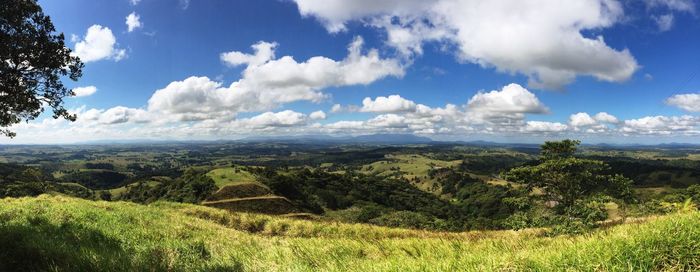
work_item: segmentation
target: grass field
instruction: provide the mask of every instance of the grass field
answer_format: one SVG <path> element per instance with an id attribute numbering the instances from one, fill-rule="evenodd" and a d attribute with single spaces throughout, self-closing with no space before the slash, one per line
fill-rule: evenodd
<path id="1" fill-rule="evenodd" d="M 112 197 L 112 198 L 116 199 L 120 197 L 120 196 L 128 191 L 129 187 L 136 186 L 137 184 L 141 182 L 137 182 L 135 183 L 127 184 L 127 185 L 111 189 L 106 190 L 104 191 L 109 191 Z M 144 182 L 151 187 L 155 187 L 162 182 L 160 181 L 163 180 L 169 180 L 169 178 L 167 177 L 152 177 L 152 179 Z"/>
<path id="2" fill-rule="evenodd" d="M 399 155 L 386 155 L 386 160 L 379 161 L 363 166 L 362 171 L 369 174 L 375 174 L 385 176 L 389 176 L 394 174 L 400 172 L 401 176 L 409 180 L 413 180 L 416 178 L 420 181 L 413 185 L 426 192 L 436 193 L 440 191 L 438 185 L 434 180 L 429 178 L 428 174 L 431 169 L 443 168 L 455 166 L 460 164 L 462 160 L 450 161 L 445 161 L 432 159 L 422 155 L 414 154 L 403 154 Z"/>
<path id="3" fill-rule="evenodd" d="M 202 206 L 161 202 L 145 206 L 133 203 L 93 201 L 57 196 L 44 195 L 36 198 L 0 199 L 0 271 L 270 271 L 542 271 L 648 271 L 652 270 L 685 271 L 700 269 L 700 213 L 677 214 L 649 220 L 645 223 L 622 225 L 582 236 L 541 237 L 538 230 L 447 233 L 395 229 L 362 225 L 296 220 L 279 217 L 227 212 Z"/>
<path id="4" fill-rule="evenodd" d="M 238 183 L 242 183 L 257 182 L 255 176 L 249 172 L 239 167 L 238 168 L 232 167 L 225 168 L 220 168 L 212 170 L 206 174 L 214 180 L 217 187 L 221 188 L 227 185 L 230 185 Z"/>
<path id="5" fill-rule="evenodd" d="M 423 178 L 427 176 L 430 169 L 433 168 L 441 168 L 454 166 L 459 164 L 462 160 L 450 161 L 444 161 L 432 159 L 418 154 L 404 154 L 400 155 L 387 155 L 387 160 L 379 161 L 369 164 L 363 167 L 363 171 L 376 174 L 388 175 L 394 172 L 397 167 L 400 171 L 405 172 L 403 176 L 410 179 L 414 177 Z"/>

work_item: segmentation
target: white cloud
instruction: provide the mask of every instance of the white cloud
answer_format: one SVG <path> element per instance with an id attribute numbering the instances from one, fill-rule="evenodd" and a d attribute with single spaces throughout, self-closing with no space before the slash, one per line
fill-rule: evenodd
<path id="1" fill-rule="evenodd" d="M 695 14 L 695 5 L 694 0 L 644 0 L 648 10 L 652 11 L 653 13 L 657 13 L 661 11 L 665 13 L 660 15 L 656 14 L 652 14 L 651 19 L 656 23 L 658 30 L 662 32 L 670 30 L 673 27 L 675 19 L 673 12 L 679 12 L 686 13 Z"/>
<path id="2" fill-rule="evenodd" d="M 129 108 L 121 106 L 117 106 L 106 110 L 94 109 L 84 110 L 84 108 L 80 109 L 76 112 L 78 116 L 78 124 L 81 125 L 97 123 L 97 124 L 108 125 L 120 124 L 129 122 L 138 123 L 144 123 L 149 121 L 150 119 L 148 115 L 149 113 L 142 109 Z"/>
<path id="3" fill-rule="evenodd" d="M 584 112 L 581 112 L 570 115 L 569 120 L 569 128 L 575 132 L 584 132 L 593 134 L 598 133 L 609 133 L 613 131 L 618 125 L 619 121 L 616 117 L 605 112 L 600 112 L 592 116 Z"/>
<path id="4" fill-rule="evenodd" d="M 190 4 L 190 0 L 179 0 L 179 5 L 182 10 L 186 10 L 188 9 Z"/>
<path id="5" fill-rule="evenodd" d="M 678 11 L 694 13 L 695 11 L 695 5 L 694 0 L 645 0 L 645 2 L 649 8 L 665 8 L 672 11 Z"/>
<path id="6" fill-rule="evenodd" d="M 332 0 L 295 0 L 302 15 L 316 17 L 331 32 L 345 31 L 347 22 L 360 21 L 366 25 L 382 29 L 387 33 L 387 43 L 405 54 L 421 54 L 424 42 L 436 42 L 457 47 L 456 55 L 462 61 L 474 63 L 486 67 L 495 67 L 498 71 L 523 74 L 529 77 L 531 86 L 548 89 L 558 89 L 574 80 L 577 75 L 588 75 L 604 81 L 620 82 L 629 79 L 639 66 L 634 58 L 626 49 L 620 50 L 609 47 L 602 37 L 587 37 L 583 32 L 611 27 L 625 16 L 620 2 L 609 0 L 582 0 L 570 1 L 548 0 L 527 0 L 523 1 L 495 0 L 491 1 L 469 0 L 402 1 L 396 0 L 384 1 L 362 0 L 354 1 Z"/>
<path id="7" fill-rule="evenodd" d="M 218 118 L 226 114 L 233 116 L 235 112 L 242 111 L 247 102 L 254 102 L 255 97 L 245 94 L 241 91 L 232 90 L 227 88 L 223 88 L 221 83 L 213 81 L 206 77 L 190 77 L 184 80 L 172 82 L 162 89 L 156 90 L 148 101 L 148 110 L 154 112 L 161 112 L 178 120 L 200 120 Z"/>
<path id="8" fill-rule="evenodd" d="M 658 29 L 662 32 L 670 30 L 672 28 L 674 21 L 674 15 L 672 14 L 663 14 L 665 15 L 655 16 L 652 17 L 655 22 L 656 22 Z"/>
<path id="9" fill-rule="evenodd" d="M 403 77 L 405 68 L 395 59 L 381 59 L 377 50 L 371 48 L 366 54 L 362 54 L 363 39 L 357 36 L 348 48 L 348 56 L 339 62 L 325 57 L 313 57 L 304 62 L 299 63 L 290 56 L 285 56 L 278 59 L 269 59 L 262 63 L 250 61 L 243 75 L 253 83 L 277 87 L 302 85 L 312 88 L 328 87 L 332 86 L 365 85 L 388 76 Z M 230 64 L 241 64 L 243 59 L 232 58 L 237 61 Z M 240 55 L 235 52 L 224 53 L 234 54 L 242 58 L 245 54 Z M 264 56 L 274 56 L 274 54 L 265 52 Z M 256 55 L 261 55 L 265 51 L 256 51 Z"/>
<path id="10" fill-rule="evenodd" d="M 140 21 L 140 16 L 138 15 L 134 12 L 132 12 L 125 18 L 126 20 L 125 22 L 128 28 L 128 32 L 132 32 L 134 30 L 143 26 L 141 22 Z"/>
<path id="11" fill-rule="evenodd" d="M 374 127 L 397 128 L 402 128 L 407 126 L 405 117 L 400 115 L 394 114 L 383 114 L 375 117 L 367 121 L 367 125 Z"/>
<path id="12" fill-rule="evenodd" d="M 331 130 L 329 131 L 350 130 L 356 130 L 364 128 L 365 123 L 362 121 L 352 121 L 342 120 L 344 121 L 340 121 L 332 123 L 326 125 L 325 128 Z"/>
<path id="13" fill-rule="evenodd" d="M 332 114 L 333 113 L 337 113 L 342 111 L 343 109 L 341 105 L 339 104 L 334 104 L 331 109 Z"/>
<path id="14" fill-rule="evenodd" d="M 254 50 L 255 54 L 249 54 L 236 51 L 221 53 L 220 56 L 221 61 L 230 66 L 249 65 L 254 66 L 258 66 L 267 62 L 274 59 L 275 55 L 274 51 L 277 46 L 277 43 L 272 43 L 261 41 L 251 46 Z"/>
<path id="15" fill-rule="evenodd" d="M 700 133 L 698 126 L 700 126 L 700 118 L 692 116 L 685 115 L 683 116 L 650 116 L 639 118 L 640 119 L 625 120 L 621 129 L 622 133 L 635 134 L 655 134 L 666 135 L 677 134 L 681 135 L 685 134 L 687 135 Z"/>
<path id="16" fill-rule="evenodd" d="M 75 97 L 82 97 L 89 96 L 93 94 L 97 91 L 97 88 L 94 86 L 87 86 L 83 87 L 78 87 L 71 90 L 75 93 Z"/>
<path id="17" fill-rule="evenodd" d="M 430 134 L 438 133 L 443 134 L 461 134 L 480 133 L 484 134 L 513 133 L 524 131 L 526 114 L 539 114 L 548 112 L 547 108 L 538 100 L 536 96 L 517 84 L 510 84 L 499 90 L 488 92 L 480 92 L 474 95 L 466 105 L 460 107 L 452 104 L 447 104 L 443 107 L 431 107 L 411 101 L 396 95 L 386 97 L 365 98 L 362 107 L 334 105 L 333 110 L 344 110 L 379 113 L 383 113 L 365 121 L 348 123 L 342 121 L 325 125 L 324 128 L 332 132 L 360 133 L 392 132 Z"/>
<path id="18" fill-rule="evenodd" d="M 598 112 L 594 117 L 596 121 L 604 123 L 609 123 L 614 124 L 619 122 L 618 118 L 612 115 L 605 112 Z"/>
<path id="19" fill-rule="evenodd" d="M 665 100 L 666 104 L 678 107 L 686 111 L 693 112 L 700 112 L 700 93 L 694 93 L 696 94 L 690 93 L 692 94 L 680 94 L 674 95 Z"/>
<path id="20" fill-rule="evenodd" d="M 490 107 L 480 108 L 481 112 L 476 112 L 468 106 L 456 106 L 448 103 L 443 107 L 430 107 L 416 103 L 414 111 L 400 111 L 393 113 L 382 113 L 363 120 L 341 120 L 326 124 L 314 122 L 325 118 L 324 111 L 316 111 L 307 115 L 290 110 L 277 112 L 267 111 L 249 118 L 236 118 L 233 110 L 228 117 L 216 118 L 207 110 L 202 111 L 202 119 L 194 112 L 186 111 L 192 118 L 173 118 L 177 116 L 189 116 L 150 108 L 143 109 L 118 106 L 107 109 L 87 109 L 83 107 L 70 111 L 78 114 L 78 121 L 71 123 L 64 120 L 48 118 L 40 121 L 20 124 L 12 128 L 20 133 L 20 140 L 25 139 L 41 139 L 56 137 L 51 141 L 142 138 L 197 139 L 218 139 L 225 137 L 256 135 L 291 135 L 329 133 L 339 134 L 408 133 L 455 139 L 469 139 L 474 136 L 489 137 L 513 136 L 518 137 L 540 137 L 563 136 L 576 138 L 593 136 L 608 137 L 684 137 L 695 137 L 700 135 L 700 117 L 688 116 L 651 116 L 621 121 L 609 114 L 600 112 L 592 116 L 586 113 L 571 114 L 569 125 L 554 121 L 536 121 L 526 120 L 526 112 L 492 112 Z M 192 89 L 200 88 L 204 90 L 223 88 L 205 78 L 192 78 L 177 83 Z M 201 99 L 196 95 L 188 98 L 197 101 Z M 210 104 L 204 99 L 202 105 Z M 168 86 L 173 90 L 178 90 L 173 86 Z"/>
<path id="21" fill-rule="evenodd" d="M 184 80 L 172 82 L 163 88 L 155 91 L 148 101 L 147 114 L 154 122 L 163 123 L 190 121 L 218 120 L 222 122 L 233 120 L 239 112 L 269 111 L 283 104 L 299 101 L 318 102 L 328 96 L 320 91 L 328 87 L 367 84 L 387 76 L 403 76 L 403 70 L 396 60 L 378 58 L 377 50 L 371 50 L 366 54 L 361 53 L 362 40 L 358 38 L 350 46 L 348 56 L 340 62 L 323 57 L 314 57 L 302 63 L 294 61 L 292 57 L 286 56 L 279 59 L 274 58 L 274 43 L 261 42 L 253 46 L 255 54 L 247 54 L 239 52 L 230 52 L 222 55 L 222 60 L 231 65 L 247 65 L 241 79 L 226 86 L 207 77 L 190 77 Z M 314 114 L 314 118 L 319 118 L 322 112 Z"/>
<path id="22" fill-rule="evenodd" d="M 503 87 L 501 90 L 495 90 L 488 92 L 479 92 L 469 99 L 466 106 L 466 111 L 463 118 L 472 128 L 489 129 L 493 132 L 500 131 L 515 131 L 522 125 L 527 114 L 543 114 L 549 112 L 546 106 L 540 102 L 536 96 L 520 85 L 513 83 Z"/>
<path id="23" fill-rule="evenodd" d="M 139 4 L 141 0 L 129 0 L 130 4 L 134 6 L 138 5 Z"/>
<path id="24" fill-rule="evenodd" d="M 377 131 L 381 128 L 390 129 L 390 132 L 409 132 L 427 134 L 436 133 L 485 133 L 490 134 L 521 131 L 525 123 L 526 114 L 540 114 L 548 112 L 547 108 L 539 101 L 536 96 L 517 84 L 510 84 L 499 90 L 477 93 L 462 107 L 447 103 L 444 107 L 431 107 L 408 100 L 397 95 L 372 99 L 368 97 L 363 100 L 361 107 L 350 105 L 346 106 L 334 105 L 332 111 L 336 112 L 342 110 L 379 113 L 384 113 L 361 123 L 352 123 L 352 128 L 346 127 L 342 128 L 350 133 Z M 342 129 L 337 125 L 329 124 L 324 127 L 337 132 Z"/>
<path id="25" fill-rule="evenodd" d="M 401 97 L 400 95 L 391 95 L 387 97 L 380 96 L 376 97 L 374 101 L 369 97 L 364 98 L 362 102 L 363 105 L 360 109 L 361 112 L 385 112 L 389 113 L 394 112 L 398 112 L 415 111 L 416 107 L 416 103 Z"/>
<path id="26" fill-rule="evenodd" d="M 105 124 L 112 124 L 125 123 L 130 121 L 135 122 L 145 122 L 149 121 L 146 111 L 140 109 L 136 109 L 119 106 L 118 107 L 114 107 L 102 112 L 99 118 L 99 122 Z"/>
<path id="27" fill-rule="evenodd" d="M 79 57 L 84 63 L 107 59 L 118 61 L 122 59 L 126 56 L 125 50 L 116 48 L 116 39 L 112 32 L 109 28 L 98 25 L 93 25 L 88 28 L 87 32 L 83 40 L 78 41 L 75 45 L 75 49 L 73 53 Z"/>
<path id="28" fill-rule="evenodd" d="M 301 113 L 296 112 L 289 110 L 278 112 L 266 112 L 248 119 L 243 119 L 238 122 L 256 128 L 283 127 L 300 125 L 305 123 L 307 119 L 305 115 Z"/>
<path id="29" fill-rule="evenodd" d="M 569 119 L 569 124 L 574 127 L 578 127 L 589 126 L 597 124 L 596 120 L 594 120 L 589 114 L 582 112 L 578 112 L 580 113 L 572 114 Z"/>
<path id="30" fill-rule="evenodd" d="M 309 114 L 309 118 L 310 118 L 314 120 L 321 120 L 326 119 L 327 115 L 326 117 L 326 113 L 320 110 L 319 111 L 315 111 Z"/>
<path id="31" fill-rule="evenodd" d="M 543 105 L 535 95 L 518 84 L 513 83 L 503 87 L 500 91 L 494 90 L 486 93 L 484 92 L 480 92 L 475 95 L 468 101 L 467 106 L 470 110 L 475 111 L 499 113 L 547 113 L 548 109 Z"/>
<path id="32" fill-rule="evenodd" d="M 193 77 L 171 83 L 163 89 L 157 90 L 149 100 L 148 110 L 165 114 L 168 120 L 232 119 L 238 112 L 265 111 L 273 109 L 283 104 L 299 101 L 307 101 L 318 102 L 327 97 L 321 90 L 333 86 L 347 86 L 370 83 L 388 76 L 403 76 L 404 70 L 397 60 L 380 58 L 377 51 L 372 49 L 365 54 L 361 53 L 362 39 L 356 38 L 349 47 L 347 58 L 337 61 L 323 57 L 313 57 L 304 62 L 297 62 L 289 55 L 275 60 L 274 50 L 276 43 L 259 42 L 253 46 L 254 54 L 248 54 L 236 51 L 225 53 L 220 56 L 223 62 L 229 65 L 247 65 L 242 74 L 242 78 L 227 87 L 206 77 Z"/>
<path id="33" fill-rule="evenodd" d="M 568 126 L 564 124 L 556 122 L 533 121 L 528 121 L 525 126 L 523 130 L 527 132 L 545 133 L 558 132 L 562 132 L 567 130 Z"/>

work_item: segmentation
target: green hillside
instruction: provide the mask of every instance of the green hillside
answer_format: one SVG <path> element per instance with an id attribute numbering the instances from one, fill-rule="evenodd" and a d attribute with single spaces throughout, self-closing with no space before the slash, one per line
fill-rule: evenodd
<path id="1" fill-rule="evenodd" d="M 126 202 L 93 201 L 67 197 L 42 195 L 34 198 L 7 198 L 0 200 L 0 271 L 16 270 L 25 271 L 353 271 L 470 271 L 517 270 L 550 271 L 574 270 L 597 271 L 643 271 L 656 270 L 683 271 L 700 269 L 700 213 L 696 212 L 658 217 L 642 223 L 617 226 L 582 236 L 543 237 L 538 230 L 447 233 L 387 228 L 365 225 L 297 220 L 271 216 L 228 212 L 196 205 L 161 202 L 145 205 Z"/>
<path id="2" fill-rule="evenodd" d="M 225 168 L 220 168 L 212 170 L 206 174 L 214 180 L 216 187 L 221 188 L 227 185 L 248 182 L 256 182 L 256 178 L 249 172 L 244 169 L 233 167 L 229 167 Z"/>

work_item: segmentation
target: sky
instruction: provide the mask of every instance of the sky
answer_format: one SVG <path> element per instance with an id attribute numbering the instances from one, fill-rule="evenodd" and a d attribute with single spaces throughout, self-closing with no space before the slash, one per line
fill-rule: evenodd
<path id="1" fill-rule="evenodd" d="M 118 0 L 39 0 L 40 5 L 66 39 L 66 44 L 86 65 L 79 81 L 63 80 L 77 95 L 66 99 L 66 106 L 79 117 L 74 123 L 44 114 L 38 119 L 9 128 L 18 133 L 14 139 L 2 138 L 0 144 L 40 144 L 119 140 L 226 140 L 260 136 L 413 134 L 439 140 L 479 140 L 534 143 L 552 139 L 575 138 L 587 143 L 700 143 L 700 23 L 696 0 L 495 0 L 491 1 L 469 0 L 260 0 L 256 1 Z"/>

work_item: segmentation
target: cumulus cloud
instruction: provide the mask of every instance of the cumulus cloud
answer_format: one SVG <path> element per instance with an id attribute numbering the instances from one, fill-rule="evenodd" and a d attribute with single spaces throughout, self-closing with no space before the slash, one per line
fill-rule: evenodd
<path id="1" fill-rule="evenodd" d="M 246 96 L 241 92 L 222 87 L 221 83 L 213 81 L 206 77 L 190 77 L 184 80 L 172 82 L 162 89 L 156 90 L 148 101 L 148 110 L 154 112 L 161 112 L 169 116 L 174 117 L 179 120 L 200 120 L 217 118 L 225 114 L 233 115 L 235 112 L 242 111 L 246 103 L 245 99 L 256 99 L 251 96 Z"/>
<path id="2" fill-rule="evenodd" d="M 138 15 L 134 12 L 132 12 L 125 18 L 126 20 L 125 22 L 128 28 L 128 32 L 131 32 L 138 28 L 140 28 L 143 26 L 141 22 L 140 21 L 140 16 Z"/>
<path id="3" fill-rule="evenodd" d="M 603 81 L 620 82 L 629 79 L 639 67 L 635 59 L 627 49 L 614 49 L 607 45 L 602 36 L 590 37 L 582 34 L 587 31 L 610 27 L 624 18 L 623 6 L 617 1 L 605 0 L 579 0 L 575 1 L 541 0 L 512 1 L 506 0 L 485 1 L 469 0 L 401 1 L 397 0 L 383 1 L 360 0 L 356 1 L 330 0 L 295 0 L 302 15 L 317 18 L 331 32 L 344 31 L 349 21 L 359 21 L 366 25 L 384 30 L 387 34 L 386 43 L 404 54 L 422 54 L 422 45 L 427 42 L 436 42 L 457 47 L 456 55 L 459 60 L 487 67 L 495 67 L 498 71 L 523 74 L 530 78 L 530 85 L 537 88 L 558 89 L 571 82 L 579 75 L 587 75 Z"/>
<path id="4" fill-rule="evenodd" d="M 75 95 L 73 96 L 78 97 L 82 97 L 89 96 L 93 94 L 97 91 L 97 88 L 94 86 L 87 86 L 83 87 L 79 87 L 72 89 Z"/>
<path id="5" fill-rule="evenodd" d="M 130 121 L 133 122 L 147 122 L 150 120 L 147 116 L 147 112 L 141 109 L 137 109 L 119 106 L 108 109 L 99 115 L 98 121 L 103 124 L 112 124 L 125 123 Z"/>
<path id="6" fill-rule="evenodd" d="M 397 112 L 414 111 L 416 108 L 416 103 L 410 100 L 403 98 L 399 95 L 391 95 L 387 97 L 380 96 L 373 100 L 369 97 L 364 98 L 362 102 L 362 106 L 360 109 L 361 112 L 385 112 L 389 113 L 393 112 Z"/>
<path id="7" fill-rule="evenodd" d="M 191 77 L 181 81 L 173 82 L 164 88 L 156 91 L 148 102 L 149 111 L 163 112 L 178 120 L 199 120 L 217 118 L 233 118 L 237 112 L 265 111 L 275 108 L 283 104 L 298 101 L 306 101 L 319 102 L 327 96 L 320 91 L 327 87 L 367 84 L 388 76 L 403 76 L 403 69 L 397 60 L 379 58 L 377 50 L 371 50 L 366 54 L 361 53 L 362 39 L 357 37 L 349 47 L 347 58 L 337 61 L 323 57 L 313 57 L 304 62 L 297 62 L 290 56 L 285 56 L 276 60 L 274 50 L 277 43 L 260 42 L 252 46 L 254 53 L 250 54 L 236 51 L 220 54 L 221 61 L 230 66 L 246 65 L 241 78 L 227 87 L 206 77 Z"/>
<path id="8" fill-rule="evenodd" d="M 126 51 L 123 49 L 116 48 L 116 39 L 112 32 L 108 27 L 104 27 L 100 25 L 93 25 L 88 28 L 87 32 L 83 39 L 77 42 L 74 49 L 73 54 L 78 56 L 84 63 L 97 61 L 105 59 L 111 59 L 115 61 L 118 61 L 122 59 L 126 56 Z"/>
<path id="9" fill-rule="evenodd" d="M 618 127 L 619 120 L 614 116 L 605 112 L 600 112 L 592 116 L 584 112 L 580 112 L 570 115 L 569 120 L 569 129 L 575 132 L 598 133 L 609 133 Z"/>
<path id="10" fill-rule="evenodd" d="M 501 89 L 488 92 L 478 92 L 463 106 L 447 104 L 443 107 L 431 107 L 394 95 L 386 97 L 366 98 L 362 101 L 363 107 L 334 105 L 333 110 L 339 110 L 344 109 L 365 112 L 378 113 L 379 115 L 365 121 L 355 121 L 351 123 L 341 121 L 325 125 L 324 128 L 334 132 L 344 131 L 350 133 L 394 132 L 423 134 L 474 133 L 482 133 L 489 134 L 524 131 L 526 114 L 540 114 L 548 112 L 547 108 L 538 100 L 536 96 L 518 84 L 510 84 Z"/>
<path id="11" fill-rule="evenodd" d="M 480 92 L 475 95 L 468 101 L 467 105 L 469 109 L 476 111 L 507 113 L 545 113 L 549 111 L 539 100 L 535 95 L 518 84 L 513 83 L 504 87 L 500 90 L 495 90 L 488 92 Z"/>
<path id="12" fill-rule="evenodd" d="M 690 94 L 680 94 L 674 95 L 665 100 L 666 104 L 671 105 L 690 112 L 700 112 L 700 93 L 692 93 Z"/>
<path id="13" fill-rule="evenodd" d="M 578 127 L 595 125 L 597 123 L 588 113 L 580 112 L 579 113 L 573 114 L 570 116 L 569 120 L 569 124 L 574 127 Z"/>
<path id="14" fill-rule="evenodd" d="M 253 135 L 289 135 L 331 133 L 345 135 L 381 133 L 408 133 L 457 139 L 467 139 L 475 135 L 487 136 L 522 135 L 529 137 L 587 137 L 592 135 L 625 137 L 694 136 L 700 135 L 700 117 L 690 116 L 650 116 L 620 121 L 614 116 L 605 112 L 593 114 L 581 112 L 570 115 L 568 122 L 528 120 L 531 114 L 541 114 L 546 107 L 528 95 L 528 91 L 521 87 L 509 85 L 495 91 L 477 93 L 462 106 L 447 104 L 442 107 L 431 107 L 411 101 L 411 107 L 389 107 L 381 111 L 372 111 L 373 116 L 363 120 L 341 120 L 323 124 L 314 121 L 326 119 L 326 113 L 320 110 L 305 114 L 291 110 L 265 111 L 249 118 L 237 118 L 235 109 L 228 109 L 209 100 L 221 94 L 225 98 L 231 90 L 217 82 L 202 78 L 192 77 L 180 82 L 175 82 L 165 88 L 170 92 L 185 92 L 181 94 L 161 96 L 154 94 L 155 99 L 166 104 L 150 104 L 145 108 L 132 108 L 120 106 L 106 109 L 87 109 L 83 107 L 70 112 L 78 114 L 78 120 L 73 123 L 62 120 L 46 119 L 36 122 L 19 124 L 15 128 L 23 138 L 43 139 L 49 136 L 72 135 L 70 139 L 161 138 L 207 139 Z M 199 111 L 190 110 L 195 105 L 200 105 Z M 518 90 L 519 95 L 508 94 L 513 90 Z M 383 100 L 374 98 L 369 101 L 376 103 Z M 337 104 L 333 108 L 343 108 Z M 213 110 L 206 107 L 218 108 Z"/>
<path id="15" fill-rule="evenodd" d="M 244 119 L 237 121 L 247 126 L 258 128 L 281 127 L 295 126 L 305 123 L 307 119 L 306 115 L 301 113 L 289 110 L 278 112 L 266 112 L 248 119 Z"/>
<path id="16" fill-rule="evenodd" d="M 249 54 L 237 51 L 221 53 L 220 56 L 221 61 L 230 66 L 249 65 L 253 66 L 257 66 L 265 63 L 275 58 L 275 53 L 274 51 L 277 46 L 277 43 L 273 43 L 261 41 L 251 46 L 254 50 L 254 54 Z"/>
<path id="17" fill-rule="evenodd" d="M 320 110 L 319 111 L 315 111 L 309 114 L 309 118 L 310 118 L 313 120 L 321 120 L 326 119 L 327 115 L 326 117 L 326 113 Z"/>
<path id="18" fill-rule="evenodd" d="M 614 124 L 619 122 L 618 118 L 606 112 L 598 112 L 594 117 L 596 121 L 604 123 L 609 123 Z"/>
<path id="19" fill-rule="evenodd" d="M 685 135 L 694 135 L 699 133 L 700 119 L 699 117 L 686 115 L 682 116 L 649 116 L 636 119 L 625 120 L 621 129 L 622 133 L 635 134 L 670 135 L 672 134 Z"/>
<path id="20" fill-rule="evenodd" d="M 78 121 L 76 122 L 78 126 L 87 125 L 96 125 L 94 124 L 109 125 L 120 124 L 129 122 L 136 123 L 144 123 L 150 120 L 148 115 L 149 113 L 142 109 L 131 108 L 119 106 L 118 106 L 104 110 L 100 109 L 91 109 L 87 110 L 83 107 L 74 111 L 72 111 L 78 115 Z"/>
<path id="21" fill-rule="evenodd" d="M 561 132 L 567 130 L 568 126 L 564 124 L 556 122 L 534 121 L 528 121 L 525 126 L 523 130 L 527 132 L 547 133 L 552 132 Z"/>
<path id="22" fill-rule="evenodd" d="M 402 77 L 404 73 L 404 67 L 395 59 L 382 59 L 376 49 L 370 49 L 363 55 L 362 48 L 364 42 L 361 37 L 356 37 L 348 48 L 348 54 L 345 59 L 337 61 L 321 56 L 313 57 L 304 62 L 299 63 L 290 56 L 285 56 L 278 59 L 272 59 L 274 52 L 268 52 L 257 47 L 255 55 L 237 54 L 233 52 L 226 53 L 221 57 L 238 55 L 255 58 L 268 59 L 262 62 L 246 62 L 242 59 L 233 58 L 232 65 L 244 63 L 248 64 L 243 75 L 254 84 L 261 84 L 274 87 L 297 86 L 305 86 L 311 88 L 323 88 L 332 86 L 365 85 L 387 76 Z"/>
<path id="23" fill-rule="evenodd" d="M 339 104 L 334 104 L 331 108 L 331 112 L 333 113 L 337 113 L 343 111 L 343 107 Z"/>
<path id="24" fill-rule="evenodd" d="M 356 38 L 349 47 L 346 59 L 338 61 L 323 57 L 314 57 L 304 62 L 297 62 L 289 55 L 276 60 L 274 52 L 275 43 L 260 42 L 252 46 L 254 53 L 230 52 L 221 55 L 221 60 L 229 65 L 246 65 L 241 78 L 227 86 L 207 77 L 190 77 L 180 81 L 174 81 L 163 88 L 155 91 L 149 100 L 145 110 L 154 122 L 161 123 L 214 120 L 225 122 L 233 120 L 239 112 L 256 112 L 269 111 L 284 104 L 299 101 L 318 102 L 328 96 L 321 91 L 332 86 L 346 86 L 370 83 L 388 76 L 403 76 L 403 69 L 397 60 L 380 58 L 377 51 L 372 49 L 362 54 L 362 38 Z M 129 118 L 137 115 L 128 113 L 120 115 Z M 319 118 L 323 112 L 314 114 L 314 118 Z M 271 116 L 261 116 L 266 119 Z"/>

